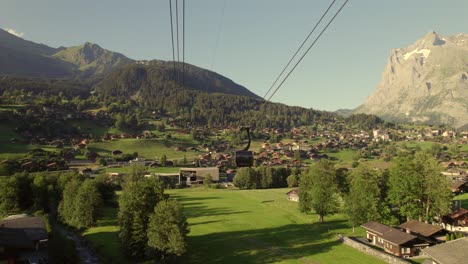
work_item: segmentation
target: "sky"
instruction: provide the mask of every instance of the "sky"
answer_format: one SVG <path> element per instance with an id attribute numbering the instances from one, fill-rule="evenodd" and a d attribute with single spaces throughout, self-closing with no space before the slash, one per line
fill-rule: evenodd
<path id="1" fill-rule="evenodd" d="M 271 101 L 291 105 L 330 111 L 355 108 L 365 101 L 379 83 L 391 49 L 405 47 L 415 42 L 428 32 L 435 31 L 444 36 L 468 32 L 468 0 L 350 0 L 338 16 L 274 96 Z M 186 24 L 185 31 L 185 62 L 217 72 L 263 97 L 273 82 L 331 2 L 333 0 L 186 0 L 185 11 Z M 133 59 L 151 59 L 172 60 L 172 49 L 168 0 L 0 0 L 0 27 L 25 39 L 55 47 L 79 45 L 87 41 L 98 44 L 104 48 L 122 53 Z M 327 22 L 345 0 L 337 0 L 329 15 L 325 18 Z M 305 46 L 309 46 L 326 23 L 323 23 Z M 177 0 L 180 7 L 183 0 Z"/>

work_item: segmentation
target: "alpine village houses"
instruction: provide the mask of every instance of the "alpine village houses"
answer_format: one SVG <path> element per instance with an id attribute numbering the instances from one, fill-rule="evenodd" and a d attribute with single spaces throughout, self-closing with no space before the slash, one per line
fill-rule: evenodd
<path id="1" fill-rule="evenodd" d="M 384 249 L 385 252 L 400 257 L 406 258 L 418 255 L 424 248 L 443 242 L 446 231 L 441 227 L 428 224 L 412 220 L 402 224 L 397 228 L 392 227 L 372 221 L 366 223 L 361 226 L 366 230 L 366 239 L 372 244 Z"/>

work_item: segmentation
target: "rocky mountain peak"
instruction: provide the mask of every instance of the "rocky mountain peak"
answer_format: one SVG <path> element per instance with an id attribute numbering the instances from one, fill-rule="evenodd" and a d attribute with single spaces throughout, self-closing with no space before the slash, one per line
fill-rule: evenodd
<path id="1" fill-rule="evenodd" d="M 406 121 L 436 124 L 442 123 L 459 127 L 468 123 L 468 79 L 468 41 L 467 34 L 459 34 L 454 36 L 444 37 L 435 32 L 429 32 L 410 46 L 392 50 L 381 80 L 373 94 L 369 96 L 365 103 L 356 109 L 354 113 L 371 113 L 393 121 Z"/>

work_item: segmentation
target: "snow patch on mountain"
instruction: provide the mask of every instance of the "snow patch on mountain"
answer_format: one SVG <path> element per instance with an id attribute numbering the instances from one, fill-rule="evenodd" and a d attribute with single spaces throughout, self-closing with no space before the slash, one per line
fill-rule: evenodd
<path id="1" fill-rule="evenodd" d="M 405 54 L 404 55 L 404 60 L 406 60 L 414 54 L 423 54 L 421 55 L 427 59 L 431 51 L 432 50 L 426 49 L 420 49 L 419 51 L 417 47 L 416 49 L 412 51 Z"/>

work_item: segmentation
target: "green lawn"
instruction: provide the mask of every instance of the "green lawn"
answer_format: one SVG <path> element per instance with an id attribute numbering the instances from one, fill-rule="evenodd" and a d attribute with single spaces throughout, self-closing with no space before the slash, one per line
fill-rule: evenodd
<path id="1" fill-rule="evenodd" d="M 348 163 L 352 163 L 353 161 L 353 159 L 357 152 L 356 150 L 350 150 L 346 149 L 348 150 L 342 150 L 338 152 L 335 153 L 331 152 L 326 152 L 327 155 L 331 157 L 337 158 L 340 162 Z"/>
<path id="2" fill-rule="evenodd" d="M 148 169 L 148 172 L 153 173 L 178 173 L 180 169 L 180 167 L 150 167 L 146 169 Z M 124 166 L 126 167 L 111 168 L 107 168 L 104 170 L 108 173 L 129 173 L 132 171 L 132 167 L 130 166 Z"/>
<path id="3" fill-rule="evenodd" d="M 89 229 L 82 234 L 88 240 L 90 244 L 96 251 L 105 263 L 123 263 L 124 255 L 120 249 L 120 245 L 117 234 L 119 229 L 117 220 L 117 216 L 118 208 L 107 207 L 103 209 L 102 214 L 97 222 L 97 226 Z"/>
<path id="4" fill-rule="evenodd" d="M 167 141 L 169 140 L 155 139 L 118 139 L 120 140 L 93 143 L 89 144 L 88 149 L 96 152 L 100 155 L 107 156 L 111 156 L 112 151 L 119 150 L 130 154 L 136 152 L 140 155 L 148 159 L 159 159 L 162 155 L 166 155 L 170 159 L 177 158 L 182 159 L 184 155 L 188 158 L 197 156 L 198 153 L 189 151 L 185 152 L 175 151 L 175 146 L 195 146 L 195 144 L 189 140 L 178 139 Z"/>
<path id="5" fill-rule="evenodd" d="M 337 234 L 341 233 L 350 235 L 351 229 L 342 215 L 338 215 L 325 218 L 325 224 L 316 223 L 317 215 L 305 215 L 298 212 L 297 203 L 288 201 L 285 194 L 290 189 L 249 190 L 245 191 L 233 190 L 220 190 L 200 188 L 171 190 L 166 191 L 184 205 L 184 210 L 190 225 L 190 233 L 188 239 L 188 254 L 177 262 L 180 263 L 315 263 L 385 263 L 341 243 L 337 239 Z M 118 244 L 117 235 L 116 209 L 106 209 L 97 226 L 88 230 L 84 235 L 103 257 L 103 260 L 114 263 L 135 263 L 124 258 Z M 363 236 L 364 232 L 360 227 L 354 235 Z"/>
<path id="6" fill-rule="evenodd" d="M 461 207 L 467 209 L 468 209 L 468 193 L 464 193 L 466 194 L 460 194 L 462 195 L 455 196 L 453 200 L 461 200 Z"/>

